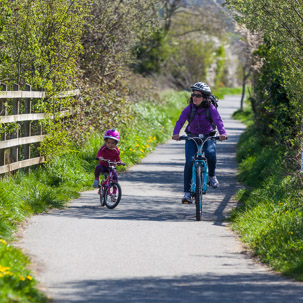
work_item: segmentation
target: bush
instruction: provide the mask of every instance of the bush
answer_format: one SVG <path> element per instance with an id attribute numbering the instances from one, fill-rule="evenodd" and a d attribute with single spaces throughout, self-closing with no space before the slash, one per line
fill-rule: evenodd
<path id="1" fill-rule="evenodd" d="M 243 241 L 249 244 L 255 253 L 262 261 L 267 263 L 274 269 L 299 280 L 303 280 L 303 215 L 302 190 L 299 179 L 295 177 L 286 170 L 286 161 L 283 156 L 285 152 L 284 147 L 276 146 L 256 132 L 251 125 L 241 137 L 238 146 L 237 159 L 239 163 L 239 180 L 249 187 L 237 192 L 237 198 L 240 202 L 240 206 L 232 212 L 231 219 L 233 228 L 239 231 Z"/>

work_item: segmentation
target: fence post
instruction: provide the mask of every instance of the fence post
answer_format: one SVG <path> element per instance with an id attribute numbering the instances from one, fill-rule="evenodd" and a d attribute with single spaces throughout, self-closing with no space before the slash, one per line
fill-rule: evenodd
<path id="1" fill-rule="evenodd" d="M 24 130 L 24 136 L 26 137 L 31 136 L 31 122 L 29 121 L 24 122 L 24 124 L 25 129 Z M 31 112 L 31 99 L 26 99 L 25 102 L 25 114 L 30 114 Z M 24 146 L 24 159 L 30 159 L 30 144 L 28 144 Z M 25 91 L 31 91 L 32 89 L 31 85 L 27 84 L 25 86 Z"/>
<path id="2" fill-rule="evenodd" d="M 1 101 L 4 99 L 1 99 L 0 106 L 0 116 L 6 116 L 7 114 L 7 109 L 5 105 L 5 101 Z M 5 149 L 0 149 L 0 166 L 6 165 L 5 164 Z M 4 132 L 5 133 L 1 133 L 0 136 L 1 141 L 5 141 L 6 139 L 6 133 Z M 4 84 L 0 84 L 1 91 L 7 91 L 7 86 Z"/>
<path id="3" fill-rule="evenodd" d="M 12 151 L 13 162 L 18 162 L 19 160 L 19 148 L 17 145 L 16 147 L 12 147 L 11 151 Z M 13 105 L 12 114 L 14 115 L 18 115 L 19 113 L 19 103 L 20 105 L 19 99 L 13 99 Z M 13 132 L 12 137 L 13 138 L 18 138 L 19 136 L 19 130 L 17 126 L 17 129 Z M 18 84 L 14 84 L 13 87 L 13 91 L 20 91 L 19 86 Z"/>

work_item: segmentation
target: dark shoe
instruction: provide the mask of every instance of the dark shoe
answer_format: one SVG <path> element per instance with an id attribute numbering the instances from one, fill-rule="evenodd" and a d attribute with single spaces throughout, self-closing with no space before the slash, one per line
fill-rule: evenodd
<path id="1" fill-rule="evenodd" d="M 185 196 L 182 198 L 182 204 L 191 204 L 192 203 L 190 194 L 191 193 L 187 192 L 183 195 Z"/>
<path id="2" fill-rule="evenodd" d="M 94 188 L 98 188 L 99 186 L 99 180 L 94 180 L 93 187 Z"/>

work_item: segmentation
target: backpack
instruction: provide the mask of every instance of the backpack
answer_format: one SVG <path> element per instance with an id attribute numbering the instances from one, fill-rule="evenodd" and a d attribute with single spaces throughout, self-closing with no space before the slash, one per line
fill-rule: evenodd
<path id="1" fill-rule="evenodd" d="M 188 123 L 186 127 L 185 132 L 188 133 L 188 128 L 190 124 L 193 120 L 197 112 L 196 108 L 193 105 L 192 107 L 192 103 L 190 104 L 191 108 L 191 111 L 188 118 Z M 206 108 L 206 117 L 207 119 L 211 124 L 213 128 L 213 130 L 216 130 L 216 125 L 213 121 L 210 112 L 209 108 L 210 107 Z M 215 96 L 211 95 L 210 96 L 209 98 L 211 102 L 215 107 L 217 109 L 218 107 L 218 101 L 219 101 Z"/>

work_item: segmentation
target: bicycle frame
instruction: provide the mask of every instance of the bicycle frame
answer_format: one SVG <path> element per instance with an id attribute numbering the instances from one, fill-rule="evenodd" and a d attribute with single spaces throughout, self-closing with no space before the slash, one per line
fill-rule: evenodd
<path id="1" fill-rule="evenodd" d="M 108 173 L 104 173 L 104 178 L 101 182 L 102 186 L 104 187 L 109 184 L 114 181 L 113 178 L 113 169 L 117 168 L 116 167 L 115 165 L 109 165 L 108 170 L 109 168 L 109 172 Z"/>
<path id="2" fill-rule="evenodd" d="M 104 174 L 104 178 L 99 186 L 100 201 L 101 205 L 102 206 L 106 205 L 108 208 L 112 209 L 116 207 L 119 203 L 122 195 L 122 192 L 121 187 L 116 180 L 113 179 L 113 172 L 117 165 L 125 165 L 125 163 L 121 162 L 113 162 L 109 160 L 105 159 L 101 159 L 102 161 L 106 161 L 109 165 L 108 170 L 108 172 Z"/>
<path id="3" fill-rule="evenodd" d="M 194 158 L 192 169 L 192 175 L 191 192 L 193 195 L 196 191 L 196 170 L 197 166 L 201 165 L 202 167 L 203 181 L 202 193 L 205 194 L 207 190 L 207 182 L 208 170 L 207 161 L 205 157 L 203 155 L 203 151 L 204 143 L 208 140 L 202 140 L 204 139 L 199 137 L 200 145 L 197 141 L 197 139 L 191 138 L 188 139 L 192 139 L 195 143 L 197 147 L 197 152 Z"/>
<path id="4" fill-rule="evenodd" d="M 196 213 L 196 220 L 201 222 L 202 212 L 202 194 L 206 194 L 208 182 L 207 183 L 208 173 L 208 169 L 207 160 L 204 154 L 203 148 L 205 143 L 209 140 L 218 140 L 220 136 L 205 136 L 201 134 L 199 137 L 195 137 L 181 136 L 178 140 L 192 140 L 196 143 L 197 151 L 195 155 L 194 154 L 192 169 L 192 177 L 190 191 L 191 197 L 195 197 Z"/>

